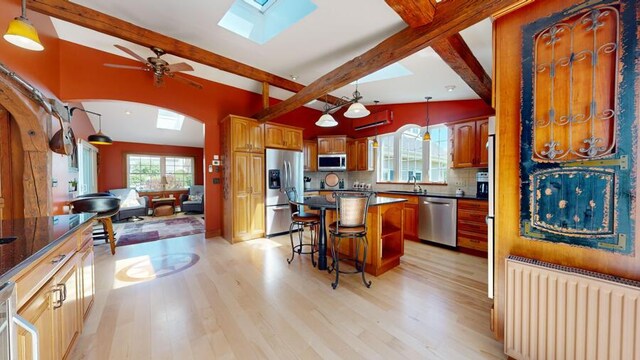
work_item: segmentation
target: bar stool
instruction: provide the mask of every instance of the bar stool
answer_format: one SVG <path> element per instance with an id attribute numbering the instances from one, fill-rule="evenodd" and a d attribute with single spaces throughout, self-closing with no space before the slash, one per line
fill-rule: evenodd
<path id="1" fill-rule="evenodd" d="M 329 225 L 329 231 L 331 235 L 332 267 L 329 272 L 336 270 L 335 282 L 331 284 L 334 290 L 338 287 L 340 273 L 353 274 L 361 273 L 363 283 L 368 289 L 371 285 L 371 281 L 367 281 L 365 277 L 365 266 L 367 255 L 368 240 L 367 237 L 367 215 L 371 193 L 334 193 L 336 203 L 337 221 Z M 341 258 L 339 251 L 342 238 L 348 238 L 355 243 L 355 251 L 353 257 Z M 340 262 L 345 260 L 353 262 L 355 270 L 351 271 L 340 270 Z M 360 249 L 361 245 L 363 248 L 362 260 L 359 259 Z"/>
<path id="2" fill-rule="evenodd" d="M 111 217 L 120 211 L 120 199 L 109 193 L 93 193 L 79 196 L 70 201 L 72 213 L 93 212 L 97 213 L 95 220 L 102 224 L 102 231 L 96 232 L 94 230 L 93 239 L 103 239 L 110 243 L 111 252 L 114 256 L 116 244 Z"/>
<path id="3" fill-rule="evenodd" d="M 316 266 L 314 255 L 317 251 L 316 243 L 317 245 L 318 228 L 320 221 L 320 216 L 313 214 L 305 213 L 303 207 L 294 202 L 298 199 L 296 188 L 287 188 L 285 190 L 288 198 L 291 211 L 291 223 L 289 228 L 289 232 L 292 250 L 292 257 L 286 261 L 290 264 L 293 260 L 296 252 L 300 255 L 306 254 L 310 254 L 313 266 Z M 309 227 L 311 242 L 307 243 L 303 242 L 304 227 Z M 294 228 L 298 230 L 298 244 L 294 246 L 293 233 Z M 305 247 L 309 247 L 309 250 L 304 250 Z"/>

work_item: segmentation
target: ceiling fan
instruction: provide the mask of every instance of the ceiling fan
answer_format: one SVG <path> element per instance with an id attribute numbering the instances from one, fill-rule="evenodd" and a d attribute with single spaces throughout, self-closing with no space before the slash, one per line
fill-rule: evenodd
<path id="1" fill-rule="evenodd" d="M 130 55 L 140 62 L 144 63 L 144 66 L 135 66 L 115 64 L 104 64 L 104 66 L 114 68 L 149 71 L 153 73 L 154 77 L 154 86 L 163 86 L 165 76 L 178 80 L 199 89 L 204 87 L 200 84 L 177 74 L 179 72 L 190 71 L 194 70 L 191 65 L 183 62 L 174 64 L 170 64 L 160 57 L 165 54 L 165 51 L 157 47 L 151 47 L 150 49 L 155 53 L 155 57 L 152 56 L 145 59 L 131 50 L 121 45 L 113 45 L 118 49 Z"/>

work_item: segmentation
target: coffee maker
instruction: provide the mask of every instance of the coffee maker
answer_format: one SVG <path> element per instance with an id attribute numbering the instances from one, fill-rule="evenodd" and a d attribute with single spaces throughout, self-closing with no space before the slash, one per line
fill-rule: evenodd
<path id="1" fill-rule="evenodd" d="M 477 190 L 476 195 L 479 198 L 488 198 L 489 192 L 489 173 L 487 172 L 478 172 L 476 175 L 477 186 Z"/>

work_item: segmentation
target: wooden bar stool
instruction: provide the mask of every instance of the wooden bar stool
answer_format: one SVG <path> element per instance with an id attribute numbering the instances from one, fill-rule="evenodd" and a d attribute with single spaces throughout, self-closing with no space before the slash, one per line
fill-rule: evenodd
<path id="1" fill-rule="evenodd" d="M 296 251 L 299 255 L 310 254 L 313 266 L 316 266 L 314 255 L 317 251 L 317 246 L 318 228 L 320 221 L 320 216 L 313 214 L 305 213 L 304 208 L 296 203 L 298 199 L 296 188 L 287 188 L 285 190 L 288 198 L 291 211 L 291 222 L 289 230 L 292 252 L 291 258 L 286 260 L 289 264 L 293 261 Z M 304 227 L 308 227 L 310 232 L 310 243 L 305 243 L 303 240 Z M 293 233 L 294 228 L 298 230 L 298 244 L 294 246 Z M 308 251 L 304 249 L 308 247 Z"/>
<path id="2" fill-rule="evenodd" d="M 367 249 L 368 245 L 367 232 L 367 216 L 371 193 L 345 193 L 334 193 L 336 203 L 337 221 L 329 225 L 329 231 L 331 235 L 331 249 L 333 261 L 332 266 L 329 272 L 335 271 L 335 281 L 331 284 L 334 290 L 338 287 L 340 273 L 353 274 L 361 273 L 363 283 L 368 289 L 371 285 L 371 281 L 367 281 L 365 277 L 365 265 L 367 257 Z M 355 242 L 355 249 L 353 257 L 340 258 L 340 244 L 343 237 Z M 356 270 L 350 271 L 340 270 L 340 261 L 352 261 Z M 362 259 L 359 258 L 360 250 L 361 245 L 363 249 L 362 254 Z"/>
<path id="3" fill-rule="evenodd" d="M 112 255 L 115 254 L 116 243 L 111 216 L 117 214 L 120 208 L 120 199 L 108 193 L 96 193 L 92 194 L 81 195 L 70 201 L 71 208 L 73 213 L 92 212 L 97 213 L 95 220 L 102 224 L 103 229 L 102 233 L 106 234 L 105 240 L 109 242 Z"/>

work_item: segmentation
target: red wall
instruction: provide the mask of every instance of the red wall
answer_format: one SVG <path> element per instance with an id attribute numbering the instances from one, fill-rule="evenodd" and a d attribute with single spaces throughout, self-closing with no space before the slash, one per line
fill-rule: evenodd
<path id="1" fill-rule="evenodd" d="M 191 157 L 195 157 L 195 166 L 194 173 L 196 185 L 202 185 L 204 173 L 203 170 L 203 156 L 204 152 L 203 148 L 180 146 L 161 145 L 137 143 L 125 142 L 113 142 L 113 145 L 106 145 L 98 146 L 99 150 L 98 183 L 98 191 L 104 191 L 126 187 L 126 162 L 125 157 L 127 153 L 180 156 Z"/>

